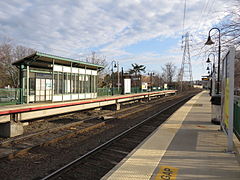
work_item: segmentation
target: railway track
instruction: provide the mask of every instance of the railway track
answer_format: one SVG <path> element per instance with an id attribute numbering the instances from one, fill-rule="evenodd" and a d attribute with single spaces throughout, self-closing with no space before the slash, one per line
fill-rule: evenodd
<path id="1" fill-rule="evenodd" d="M 166 102 L 160 106 L 159 105 L 160 109 L 157 109 L 140 122 L 132 126 L 126 130 L 118 134 L 112 138 L 84 154 L 46 176 L 42 178 L 42 180 L 53 179 L 99 179 L 102 177 L 118 163 L 129 153 L 138 145 L 160 125 L 174 112 L 183 104 L 195 94 L 191 94 L 186 97 L 182 97 L 175 100 Z"/>
<path id="2" fill-rule="evenodd" d="M 173 96 L 163 98 L 160 102 L 159 99 L 151 100 L 151 103 L 142 103 L 128 107 L 128 106 L 121 110 L 116 112 L 112 112 L 103 114 L 80 121 L 66 124 L 61 126 L 43 130 L 29 134 L 1 141 L 0 142 L 0 158 L 5 158 L 12 159 L 21 156 L 25 154 L 30 150 L 37 147 L 44 146 L 69 138 L 73 137 L 85 132 L 91 131 L 97 128 L 100 128 L 104 126 L 110 126 L 107 128 L 112 128 L 112 124 L 110 124 L 110 120 L 117 119 L 122 119 L 137 113 L 154 107 L 169 101 L 173 100 L 177 97 Z M 108 119 L 108 121 L 104 120 Z"/>

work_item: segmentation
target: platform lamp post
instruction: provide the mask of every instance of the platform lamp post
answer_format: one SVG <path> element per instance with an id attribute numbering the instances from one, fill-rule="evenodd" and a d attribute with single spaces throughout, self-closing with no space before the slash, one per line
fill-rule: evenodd
<path id="1" fill-rule="evenodd" d="M 208 72 L 208 74 L 210 74 L 210 70 L 209 65 L 206 69 Z"/>
<path id="2" fill-rule="evenodd" d="M 216 83 L 215 74 L 215 54 L 214 53 L 210 53 L 208 56 L 206 63 L 210 64 L 212 68 L 211 77 L 212 77 L 212 81 L 211 85 L 212 89 L 211 87 L 212 96 L 215 96 L 215 91 L 216 93 L 215 88 L 215 81 Z M 214 58 L 213 61 L 212 63 L 209 57 L 211 56 L 210 55 L 213 55 Z"/>
<path id="3" fill-rule="evenodd" d="M 111 77 L 112 81 L 112 88 L 111 86 L 112 92 L 112 97 L 114 94 L 114 74 L 112 73 L 114 73 L 113 69 L 116 68 L 117 68 L 117 63 L 114 59 L 111 63 L 111 66 L 112 70 L 111 68 L 112 74 L 112 79 Z"/>
<path id="4" fill-rule="evenodd" d="M 119 62 L 117 62 L 117 86 L 118 92 L 119 94 L 120 86 L 120 81 L 119 68 Z"/>
<path id="5" fill-rule="evenodd" d="M 209 78 L 208 83 L 208 87 L 210 90 L 210 95 L 211 93 L 211 83 L 210 78 L 211 72 L 209 66 L 206 68 L 206 70 L 208 74 L 208 80 Z"/>
<path id="6" fill-rule="evenodd" d="M 147 74 L 150 75 L 150 79 L 151 87 L 151 91 L 153 91 L 153 78 L 154 72 L 151 72 Z"/>
<path id="7" fill-rule="evenodd" d="M 220 29 L 215 27 L 213 28 L 212 28 L 209 30 L 207 42 L 206 41 L 205 45 L 210 45 L 214 44 L 214 43 L 211 38 L 210 34 L 213 29 L 214 31 L 214 29 L 218 31 L 219 34 L 218 39 L 219 43 L 218 48 L 218 64 L 217 79 L 217 93 L 215 94 L 219 94 L 220 92 L 220 66 L 221 50 L 221 38 Z"/>

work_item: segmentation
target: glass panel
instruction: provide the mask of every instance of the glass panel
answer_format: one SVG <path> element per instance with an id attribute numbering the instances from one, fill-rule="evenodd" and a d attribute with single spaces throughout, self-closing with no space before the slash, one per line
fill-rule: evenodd
<path id="1" fill-rule="evenodd" d="M 64 89 L 63 85 L 64 85 L 63 81 L 64 81 L 63 77 L 63 73 L 59 72 L 59 82 L 58 80 L 59 86 L 59 94 L 63 94 L 64 93 Z"/>
<path id="2" fill-rule="evenodd" d="M 49 100 L 51 100 L 52 92 L 52 79 L 46 79 L 46 85 L 45 83 L 46 93 L 46 98 L 47 102 Z"/>
<path id="3" fill-rule="evenodd" d="M 27 94 L 27 78 L 25 77 L 23 78 L 24 88 L 24 96 L 28 95 Z"/>
<path id="4" fill-rule="evenodd" d="M 67 94 L 70 94 L 71 92 L 71 75 L 72 74 L 68 73 L 67 80 Z"/>
<path id="5" fill-rule="evenodd" d="M 94 76 L 93 75 L 89 76 L 91 77 L 90 79 L 91 81 L 90 80 L 91 84 L 91 93 L 94 93 Z"/>
<path id="6" fill-rule="evenodd" d="M 85 89 L 86 87 L 85 92 L 86 93 L 90 93 L 90 75 L 86 75 L 85 78 L 86 78 L 85 81 L 86 79 L 85 84 Z"/>
<path id="7" fill-rule="evenodd" d="M 71 78 L 72 76 L 71 81 L 71 89 L 72 93 L 76 93 L 76 86 L 75 75 L 77 74 L 72 74 Z"/>
<path id="8" fill-rule="evenodd" d="M 47 90 L 52 90 L 52 79 L 46 79 L 46 85 L 45 85 Z"/>
<path id="9" fill-rule="evenodd" d="M 92 92 L 92 77 L 93 76 L 89 75 L 89 81 L 90 79 L 89 86 L 90 84 L 89 91 L 91 94 Z"/>
<path id="10" fill-rule="evenodd" d="M 79 93 L 83 92 L 81 90 L 82 87 L 81 82 L 81 74 L 79 74 Z"/>
<path id="11" fill-rule="evenodd" d="M 35 90 L 36 82 L 35 78 L 30 78 L 29 81 L 29 95 L 35 95 Z"/>
<path id="12" fill-rule="evenodd" d="M 40 79 L 41 84 L 40 85 L 40 101 L 45 101 L 45 91 L 46 85 L 45 87 L 46 83 L 45 85 L 45 79 Z"/>
<path id="13" fill-rule="evenodd" d="M 41 84 L 41 79 L 36 79 L 36 95 L 40 95 L 40 91 L 41 89 L 40 90 Z"/>
<path id="14" fill-rule="evenodd" d="M 80 74 L 79 76 L 80 82 L 80 93 L 84 93 L 84 75 Z"/>
<path id="15" fill-rule="evenodd" d="M 56 73 L 54 75 L 54 94 L 59 94 L 59 75 L 60 74 Z"/>
<path id="16" fill-rule="evenodd" d="M 68 81 L 67 77 L 67 73 L 65 71 L 64 76 L 64 83 L 63 90 L 63 94 L 67 94 L 67 86 L 68 84 L 67 81 L 68 83 L 67 79 Z"/>
<path id="17" fill-rule="evenodd" d="M 97 76 L 94 76 L 94 93 L 97 93 Z"/>
<path id="18" fill-rule="evenodd" d="M 45 79 L 41 79 L 40 82 L 41 80 L 40 91 L 40 95 L 45 95 Z"/>
<path id="19" fill-rule="evenodd" d="M 76 88 L 75 86 L 76 90 L 76 94 L 77 93 L 81 92 L 79 91 L 80 89 L 79 85 L 80 85 L 79 81 L 80 83 L 79 78 L 79 74 L 76 74 L 76 78 L 75 76 L 76 82 Z"/>

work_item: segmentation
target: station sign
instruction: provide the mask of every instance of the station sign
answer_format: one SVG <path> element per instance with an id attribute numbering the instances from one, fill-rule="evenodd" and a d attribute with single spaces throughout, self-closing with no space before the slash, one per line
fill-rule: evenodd
<path id="1" fill-rule="evenodd" d="M 209 81 L 209 78 L 208 77 L 204 77 L 203 76 L 202 81 Z"/>
<path id="2" fill-rule="evenodd" d="M 234 100 L 234 74 L 235 54 L 235 48 L 231 47 L 224 58 L 222 62 L 222 91 L 221 96 L 222 108 L 221 106 L 222 112 L 222 116 L 221 125 L 226 134 L 228 138 L 228 150 L 230 153 L 233 149 L 233 118 L 234 106 L 233 108 Z"/>
<path id="3" fill-rule="evenodd" d="M 49 74 L 45 73 L 36 73 L 36 78 L 47 79 L 52 79 L 52 74 L 47 73 Z"/>

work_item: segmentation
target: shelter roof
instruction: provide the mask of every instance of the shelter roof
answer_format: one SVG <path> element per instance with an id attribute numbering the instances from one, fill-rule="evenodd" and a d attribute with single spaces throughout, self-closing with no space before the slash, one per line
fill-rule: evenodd
<path id="1" fill-rule="evenodd" d="M 102 67 L 104 66 L 81 61 L 69 58 L 52 55 L 36 51 L 32 54 L 28 56 L 14 62 L 13 65 L 19 66 L 23 64 L 23 65 L 36 66 L 34 67 L 50 68 L 53 63 L 54 60 L 54 64 L 64 65 L 67 66 L 71 66 L 71 64 L 75 67 L 80 67 L 84 68 L 84 67 L 92 69 L 97 69 L 104 68 Z"/>

